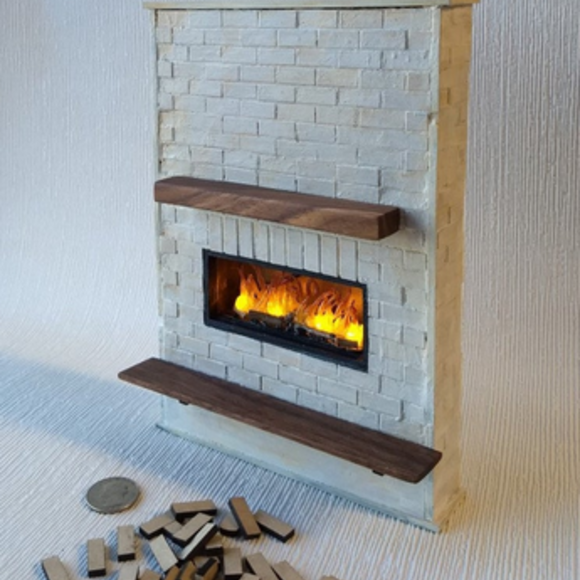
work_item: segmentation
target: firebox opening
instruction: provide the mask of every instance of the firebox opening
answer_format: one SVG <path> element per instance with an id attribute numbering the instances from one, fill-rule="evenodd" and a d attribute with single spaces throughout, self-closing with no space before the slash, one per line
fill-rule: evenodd
<path id="1" fill-rule="evenodd" d="M 363 285 L 307 271 L 278 267 L 262 262 L 216 253 L 205 249 L 204 257 L 205 323 L 210 326 L 245 335 L 365 371 L 368 365 L 367 346 L 366 289 Z"/>

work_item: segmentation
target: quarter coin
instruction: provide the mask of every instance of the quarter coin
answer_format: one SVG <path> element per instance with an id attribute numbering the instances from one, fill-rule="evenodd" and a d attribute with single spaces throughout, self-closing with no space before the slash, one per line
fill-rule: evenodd
<path id="1" fill-rule="evenodd" d="M 86 499 L 89 508 L 100 513 L 117 513 L 126 510 L 135 504 L 139 497 L 140 493 L 139 488 L 133 480 L 122 477 L 111 477 L 99 481 L 92 485 L 87 492 Z"/>

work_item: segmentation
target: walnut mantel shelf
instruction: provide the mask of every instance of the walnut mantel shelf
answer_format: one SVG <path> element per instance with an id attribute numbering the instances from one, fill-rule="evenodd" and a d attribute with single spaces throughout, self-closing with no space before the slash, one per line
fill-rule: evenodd
<path id="1" fill-rule="evenodd" d="M 241 422 L 341 458 L 379 473 L 412 483 L 418 483 L 434 468 L 441 458 L 441 453 L 435 450 L 326 415 L 226 381 L 208 376 L 156 358 L 151 358 L 119 373 L 120 379 Z"/>
<path id="2" fill-rule="evenodd" d="M 399 230 L 400 220 L 400 210 L 396 207 L 304 194 L 234 183 L 198 179 L 189 177 L 172 177 L 155 182 L 155 201 L 162 203 L 207 210 L 235 216 L 262 220 L 335 234 L 376 241 L 392 235 Z"/>

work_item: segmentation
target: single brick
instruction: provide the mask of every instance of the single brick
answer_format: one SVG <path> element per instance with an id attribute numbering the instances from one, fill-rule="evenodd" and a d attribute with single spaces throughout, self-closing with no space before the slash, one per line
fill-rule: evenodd
<path id="1" fill-rule="evenodd" d="M 392 50 L 405 50 L 407 46 L 407 36 L 405 31 L 387 30 L 362 30 L 361 33 L 360 44 L 361 48 L 376 48 Z"/>
<path id="2" fill-rule="evenodd" d="M 307 10 L 303 10 L 298 13 L 299 19 L 299 24 L 300 28 L 312 28 L 316 29 L 325 28 L 336 28 L 338 21 L 338 14 L 336 10 L 320 10 L 311 9 Z"/>
<path id="3" fill-rule="evenodd" d="M 318 393 L 342 401 L 356 405 L 358 397 L 358 392 L 356 388 L 338 382 L 324 377 L 319 377 L 318 388 Z"/>
<path id="4" fill-rule="evenodd" d="M 316 45 L 316 32 L 310 30 L 296 29 L 294 30 L 280 30 L 278 33 L 278 45 L 282 47 L 314 46 Z"/>
<path id="5" fill-rule="evenodd" d="M 378 394 L 365 391 L 360 391 L 360 406 L 367 409 L 386 414 L 394 418 L 398 418 L 400 419 L 402 411 L 402 404 L 401 400 L 388 397 Z"/>
<path id="6" fill-rule="evenodd" d="M 301 47 L 296 49 L 296 64 L 303 66 L 337 67 L 338 60 L 337 55 L 337 51 L 332 49 Z"/>
<path id="7" fill-rule="evenodd" d="M 324 235 L 321 238 L 321 270 L 323 274 L 337 277 L 338 273 L 338 246 L 336 237 Z"/>
<path id="8" fill-rule="evenodd" d="M 275 67 L 271 66 L 247 66 L 245 65 L 240 67 L 240 79 L 245 82 L 258 82 L 273 83 L 275 79 Z"/>
<path id="9" fill-rule="evenodd" d="M 326 105 L 334 105 L 337 101 L 337 89 L 329 87 L 298 87 L 296 93 L 296 101 L 299 103 Z"/>
<path id="10" fill-rule="evenodd" d="M 272 379 L 268 377 L 263 377 L 262 382 L 262 391 L 277 398 L 290 402 L 295 403 L 297 399 L 298 390 L 295 386 L 286 384 L 280 381 Z"/>
<path id="11" fill-rule="evenodd" d="M 296 60 L 295 50 L 292 48 L 268 48 L 260 47 L 258 50 L 258 63 L 265 65 L 293 65 Z"/>
<path id="12" fill-rule="evenodd" d="M 354 30 L 321 30 L 318 34 L 318 46 L 322 48 L 358 48 L 359 44 L 359 32 Z"/>
<path id="13" fill-rule="evenodd" d="M 276 72 L 276 81 L 279 83 L 297 85 L 314 85 L 315 79 L 315 69 L 306 67 L 279 67 Z"/>
<path id="14" fill-rule="evenodd" d="M 373 28 L 381 28 L 383 24 L 383 10 L 342 10 L 339 15 L 340 19 L 340 28 L 347 28 L 363 29 Z"/>
<path id="15" fill-rule="evenodd" d="M 295 102 L 295 88 L 291 86 L 272 84 L 265 84 L 258 87 L 258 99 L 262 101 L 283 102 L 291 103 Z"/>

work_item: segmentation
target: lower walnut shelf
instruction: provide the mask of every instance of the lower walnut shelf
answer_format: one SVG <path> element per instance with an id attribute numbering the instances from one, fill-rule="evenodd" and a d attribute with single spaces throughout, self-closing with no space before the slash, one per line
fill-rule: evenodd
<path id="1" fill-rule="evenodd" d="M 441 458 L 441 453 L 430 448 L 382 433 L 284 401 L 263 393 L 254 391 L 224 380 L 216 378 L 152 357 L 119 373 L 119 379 L 216 413 L 327 453 L 382 474 L 411 483 L 418 483 L 434 468 Z"/>

